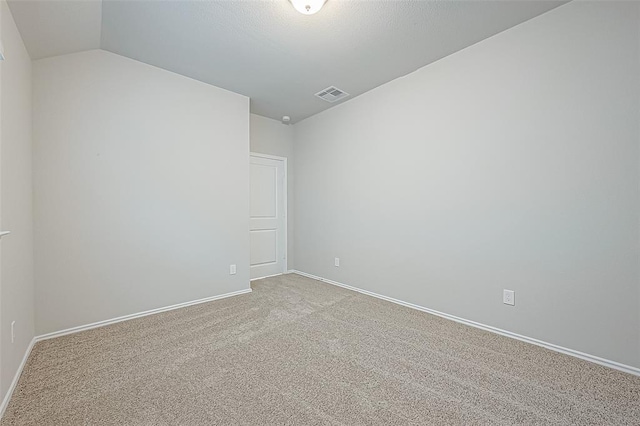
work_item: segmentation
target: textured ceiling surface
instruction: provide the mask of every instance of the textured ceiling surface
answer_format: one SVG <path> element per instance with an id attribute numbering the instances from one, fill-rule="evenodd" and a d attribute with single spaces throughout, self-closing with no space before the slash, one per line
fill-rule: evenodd
<path id="1" fill-rule="evenodd" d="M 328 0 L 323 9 L 315 15 L 307 16 L 298 13 L 287 0 L 173 1 L 147 0 L 61 1 L 12 0 L 10 7 L 28 49 L 34 59 L 89 49 L 100 48 L 251 97 L 252 112 L 276 119 L 288 114 L 294 123 L 334 105 L 314 97 L 315 93 L 331 85 L 350 93 L 353 97 L 543 13 L 564 3 L 556 1 L 512 1 Z"/>

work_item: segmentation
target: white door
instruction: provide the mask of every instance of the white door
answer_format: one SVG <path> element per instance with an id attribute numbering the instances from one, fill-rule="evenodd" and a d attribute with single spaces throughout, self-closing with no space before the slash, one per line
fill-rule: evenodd
<path id="1" fill-rule="evenodd" d="M 275 157 L 252 154 L 250 160 L 250 273 L 251 279 L 259 278 L 284 273 L 286 266 L 286 181 L 285 177 L 286 165 L 286 160 Z"/>

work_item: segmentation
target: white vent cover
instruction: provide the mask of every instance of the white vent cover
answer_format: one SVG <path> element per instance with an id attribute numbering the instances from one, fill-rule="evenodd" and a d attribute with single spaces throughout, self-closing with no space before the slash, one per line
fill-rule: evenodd
<path id="1" fill-rule="evenodd" d="M 349 96 L 349 94 L 333 86 L 331 86 L 315 94 L 318 97 L 328 102 L 332 103 Z"/>

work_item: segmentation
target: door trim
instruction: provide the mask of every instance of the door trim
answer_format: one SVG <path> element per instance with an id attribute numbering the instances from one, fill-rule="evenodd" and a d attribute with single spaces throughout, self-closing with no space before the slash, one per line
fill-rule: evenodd
<path id="1" fill-rule="evenodd" d="M 288 165 L 287 158 L 285 157 L 271 155 L 254 152 L 250 152 L 250 156 L 249 161 L 253 157 L 262 158 L 280 161 L 283 161 L 284 169 L 284 183 L 283 181 L 284 189 L 284 220 L 285 224 L 284 228 L 284 235 L 285 247 L 284 245 L 285 256 L 282 274 L 288 271 L 288 260 L 289 256 L 288 251 L 288 186 Z"/>

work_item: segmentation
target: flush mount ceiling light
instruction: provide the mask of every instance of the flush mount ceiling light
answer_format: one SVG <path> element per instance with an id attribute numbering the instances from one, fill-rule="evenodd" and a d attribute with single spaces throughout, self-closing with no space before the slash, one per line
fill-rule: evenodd
<path id="1" fill-rule="evenodd" d="M 290 0 L 295 9 L 299 12 L 306 15 L 311 15 L 317 13 L 323 6 L 326 0 Z"/>

